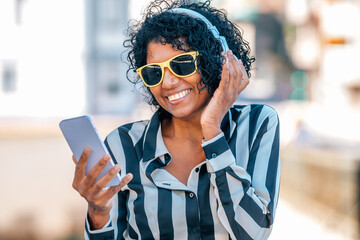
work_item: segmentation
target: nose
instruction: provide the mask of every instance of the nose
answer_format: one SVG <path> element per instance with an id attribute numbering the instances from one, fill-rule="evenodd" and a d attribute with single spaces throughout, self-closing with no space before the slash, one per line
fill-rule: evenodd
<path id="1" fill-rule="evenodd" d="M 162 87 L 166 89 L 171 89 L 175 87 L 179 83 L 180 79 L 176 76 L 166 67 L 164 69 L 164 78 L 162 82 Z"/>

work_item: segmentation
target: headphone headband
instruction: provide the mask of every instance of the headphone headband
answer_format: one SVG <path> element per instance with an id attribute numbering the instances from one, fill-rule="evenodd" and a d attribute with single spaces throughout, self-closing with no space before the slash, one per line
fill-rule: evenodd
<path id="1" fill-rule="evenodd" d="M 229 49 L 227 42 L 224 36 L 221 36 L 217 28 L 213 25 L 211 23 L 206 17 L 199 13 L 193 10 L 188 9 L 184 8 L 172 8 L 174 9 L 169 9 L 168 11 L 176 13 L 183 14 L 199 19 L 206 23 L 207 26 L 210 30 L 216 39 L 220 40 L 224 52 L 226 53 Z"/>

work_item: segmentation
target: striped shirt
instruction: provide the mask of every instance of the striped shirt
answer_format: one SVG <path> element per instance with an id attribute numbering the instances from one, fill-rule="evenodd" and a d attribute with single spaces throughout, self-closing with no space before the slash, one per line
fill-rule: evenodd
<path id="1" fill-rule="evenodd" d="M 191 170 L 187 185 L 183 184 L 163 168 L 171 161 L 171 155 L 168 151 L 162 139 L 161 128 L 158 112 L 154 114 L 151 120 L 136 122 L 124 125 L 116 129 L 107 136 L 105 143 L 113 160 L 122 166 L 121 175 L 131 172 L 134 178 L 113 199 L 113 206 L 110 214 L 111 218 L 104 228 L 97 230 L 91 230 L 87 218 L 85 226 L 85 239 L 218 239 L 267 239 L 272 229 L 279 192 L 280 172 L 279 143 L 279 126 L 277 113 L 271 108 L 266 105 L 241 105 L 235 105 L 228 111 L 221 124 L 222 133 L 211 140 L 201 143 L 207 159 Z"/>

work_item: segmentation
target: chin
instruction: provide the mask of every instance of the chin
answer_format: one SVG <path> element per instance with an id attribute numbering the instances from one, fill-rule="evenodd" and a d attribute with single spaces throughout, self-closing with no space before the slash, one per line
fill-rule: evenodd
<path id="1" fill-rule="evenodd" d="M 195 110 L 186 109 L 172 110 L 165 109 L 175 118 L 182 119 L 186 119 L 191 118 L 192 121 L 198 114 L 200 117 L 203 109 L 198 109 L 194 111 Z"/>

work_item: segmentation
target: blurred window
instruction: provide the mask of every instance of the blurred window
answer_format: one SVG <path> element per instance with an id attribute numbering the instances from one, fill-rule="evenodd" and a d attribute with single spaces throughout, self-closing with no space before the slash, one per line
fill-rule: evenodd
<path id="1" fill-rule="evenodd" d="M 117 29 L 121 24 L 122 14 L 122 9 L 124 4 L 121 2 L 124 0 L 103 0 L 98 3 L 99 11 L 98 10 L 99 23 L 99 27 L 103 29 L 107 29 L 111 30 L 112 29 Z"/>
<path id="2" fill-rule="evenodd" d="M 115 95 L 119 93 L 121 89 L 119 77 L 120 73 L 119 67 L 119 62 L 115 59 L 116 60 L 110 59 L 104 59 L 99 62 L 98 69 L 98 74 L 99 84 L 102 84 L 101 89 L 104 94 L 106 94 Z"/>
<path id="3" fill-rule="evenodd" d="M 25 0 L 15 0 L 15 21 L 17 25 L 20 25 L 22 21 L 22 11 Z"/>
<path id="4" fill-rule="evenodd" d="M 16 85 L 17 75 L 16 68 L 16 64 L 12 62 L 6 62 L 3 64 L 2 73 L 2 90 L 4 93 L 15 92 L 16 90 Z"/>

